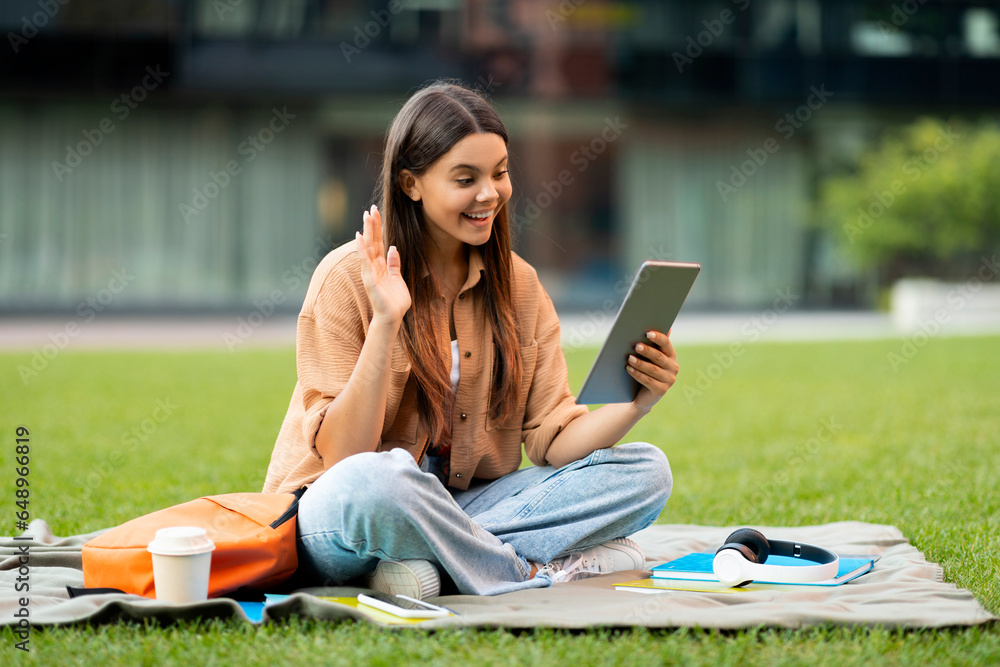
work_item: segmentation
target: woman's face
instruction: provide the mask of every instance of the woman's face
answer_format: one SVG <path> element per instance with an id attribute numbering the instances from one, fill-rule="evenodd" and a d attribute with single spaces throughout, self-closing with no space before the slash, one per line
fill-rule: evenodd
<path id="1" fill-rule="evenodd" d="M 425 230 L 440 249 L 445 250 L 455 246 L 456 242 L 479 246 L 489 240 L 496 214 L 512 195 L 512 187 L 507 170 L 508 155 L 505 143 L 499 135 L 492 133 L 478 133 L 464 137 L 429 167 L 422 175 L 414 176 L 404 169 L 402 182 L 405 192 L 422 203 Z"/>

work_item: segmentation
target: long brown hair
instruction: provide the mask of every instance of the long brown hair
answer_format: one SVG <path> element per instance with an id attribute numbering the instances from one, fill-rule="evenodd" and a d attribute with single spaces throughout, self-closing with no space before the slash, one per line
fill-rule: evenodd
<path id="1" fill-rule="evenodd" d="M 451 339 L 447 331 L 439 332 L 435 312 L 439 287 L 429 268 L 422 208 L 402 191 L 399 176 L 403 168 L 418 176 L 466 136 L 478 133 L 495 133 L 508 143 L 508 134 L 499 116 L 491 104 L 478 93 L 452 81 L 438 80 L 416 92 L 404 105 L 391 124 L 387 134 L 380 181 L 375 193 L 384 223 L 386 247 L 394 244 L 400 252 L 402 275 L 411 293 L 412 305 L 403 318 L 402 335 L 417 387 L 419 405 L 435 442 L 449 441 L 451 434 L 451 408 L 454 398 L 450 378 L 450 352 L 441 342 Z M 509 221 L 509 202 L 505 202 L 495 216 L 492 233 L 489 239 L 480 249 L 486 269 L 483 279 L 483 302 L 487 321 L 491 327 L 495 351 L 494 355 L 491 417 L 502 422 L 513 413 L 518 400 L 522 370 L 512 293 L 511 233 Z"/>

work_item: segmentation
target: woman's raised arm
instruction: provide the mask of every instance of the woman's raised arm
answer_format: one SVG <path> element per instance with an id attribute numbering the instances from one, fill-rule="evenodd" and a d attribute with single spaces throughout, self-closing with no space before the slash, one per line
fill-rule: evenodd
<path id="1" fill-rule="evenodd" d="M 375 205 L 363 214 L 363 234 L 356 234 L 363 281 L 374 312 L 358 361 L 345 387 L 328 408 L 316 436 L 316 447 L 327 468 L 355 453 L 375 450 L 380 438 L 384 420 L 393 347 L 404 315 L 411 306 L 411 297 L 400 270 L 400 257 L 396 247 L 384 248 L 381 218 Z"/>

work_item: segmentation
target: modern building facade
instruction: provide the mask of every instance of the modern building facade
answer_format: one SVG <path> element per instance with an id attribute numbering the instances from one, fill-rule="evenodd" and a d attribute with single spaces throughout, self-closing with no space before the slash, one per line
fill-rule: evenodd
<path id="1" fill-rule="evenodd" d="M 330 2 L 315 0 L 157 0 L 127 2 L 16 0 L 0 7 L 0 312 L 78 311 L 98 294 L 111 294 L 97 305 L 118 311 L 239 311 L 256 302 L 295 312 L 313 266 L 328 249 L 353 237 L 362 210 L 370 203 L 386 126 L 409 93 L 432 78 L 456 77 L 489 93 L 510 129 L 518 251 L 535 265 L 560 308 L 589 308 L 624 294 L 623 286 L 643 257 L 699 261 L 705 266 L 691 303 L 706 308 L 758 308 L 791 293 L 798 307 L 860 307 L 874 303 L 874 280 L 839 257 L 835 240 L 813 227 L 815 183 L 823 175 L 843 168 L 887 126 L 923 115 L 991 116 L 1000 109 L 1000 8 L 991 2 L 823 2 L 816 0 L 635 1 L 413 0 Z"/>

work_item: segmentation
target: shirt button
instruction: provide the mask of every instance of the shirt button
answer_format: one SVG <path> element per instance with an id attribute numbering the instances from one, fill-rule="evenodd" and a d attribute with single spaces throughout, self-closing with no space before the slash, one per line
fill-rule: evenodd
<path id="1" fill-rule="evenodd" d="M 464 355 L 467 358 L 471 357 L 471 351 L 466 351 Z"/>
<path id="2" fill-rule="evenodd" d="M 457 478 L 461 478 L 462 476 L 462 474 L 460 473 L 456 473 L 455 476 Z"/>
<path id="3" fill-rule="evenodd" d="M 467 414 L 463 412 L 460 416 L 461 419 L 464 420 L 467 418 Z"/>

